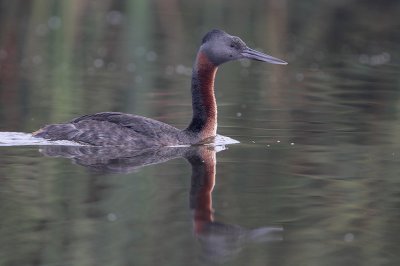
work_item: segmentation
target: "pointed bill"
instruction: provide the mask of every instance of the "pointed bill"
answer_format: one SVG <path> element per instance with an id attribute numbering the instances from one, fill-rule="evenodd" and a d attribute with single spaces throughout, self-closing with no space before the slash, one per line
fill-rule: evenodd
<path id="1" fill-rule="evenodd" d="M 247 47 L 247 48 L 244 49 L 241 54 L 244 58 L 260 61 L 266 62 L 274 64 L 278 64 L 285 65 L 288 63 L 282 60 L 263 53 L 252 49 Z"/>

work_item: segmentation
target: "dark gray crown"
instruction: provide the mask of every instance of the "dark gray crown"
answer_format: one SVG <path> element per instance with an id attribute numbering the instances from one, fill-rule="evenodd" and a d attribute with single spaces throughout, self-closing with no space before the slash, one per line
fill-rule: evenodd
<path id="1" fill-rule="evenodd" d="M 214 29 L 212 30 L 207 33 L 206 34 L 203 38 L 202 40 L 202 44 L 203 44 L 213 39 L 224 35 L 228 35 L 227 33 L 221 30 L 217 29 Z"/>

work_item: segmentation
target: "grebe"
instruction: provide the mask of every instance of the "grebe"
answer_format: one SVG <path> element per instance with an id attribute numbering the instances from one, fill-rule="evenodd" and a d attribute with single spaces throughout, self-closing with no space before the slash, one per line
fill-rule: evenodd
<path id="1" fill-rule="evenodd" d="M 238 37 L 232 36 L 221 30 L 213 29 L 203 37 L 193 68 L 191 85 L 193 116 L 189 126 L 183 130 L 178 129 L 165 123 L 141 116 L 116 112 L 105 112 L 78 117 L 67 123 L 48 125 L 33 133 L 33 136 L 53 140 L 68 140 L 95 146 L 128 146 L 138 148 L 158 146 L 193 145 L 209 141 L 216 136 L 217 124 L 217 107 L 214 92 L 214 80 L 218 66 L 226 62 L 244 58 L 276 64 L 287 64 L 286 62 L 250 48 Z"/>

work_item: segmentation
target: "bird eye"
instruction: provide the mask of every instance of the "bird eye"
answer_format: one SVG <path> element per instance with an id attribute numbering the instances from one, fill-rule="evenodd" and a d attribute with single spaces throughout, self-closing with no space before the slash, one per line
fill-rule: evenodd
<path id="1" fill-rule="evenodd" d="M 230 47 L 233 48 L 236 46 L 232 43 L 231 45 L 230 43 Z"/>

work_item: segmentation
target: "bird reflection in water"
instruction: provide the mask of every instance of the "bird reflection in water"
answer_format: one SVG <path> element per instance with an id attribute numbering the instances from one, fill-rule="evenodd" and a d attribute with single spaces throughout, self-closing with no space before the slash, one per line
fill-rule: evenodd
<path id="1" fill-rule="evenodd" d="M 282 240 L 283 227 L 262 227 L 254 229 L 247 229 L 235 224 L 231 224 L 215 221 L 213 216 L 214 211 L 212 207 L 212 192 L 215 185 L 216 171 L 216 152 L 224 149 L 224 146 L 206 146 L 152 148 L 141 150 L 131 150 L 121 147 L 110 147 L 66 146 L 49 146 L 43 147 L 40 151 L 46 156 L 70 158 L 75 163 L 103 173 L 130 173 L 148 165 L 161 163 L 176 158 L 184 158 L 191 164 L 192 172 L 191 176 L 190 205 L 193 215 L 193 230 L 196 237 L 199 241 L 202 248 L 203 259 L 215 262 L 224 262 L 233 258 L 247 245 L 251 243 L 261 243 L 278 241 Z"/>

